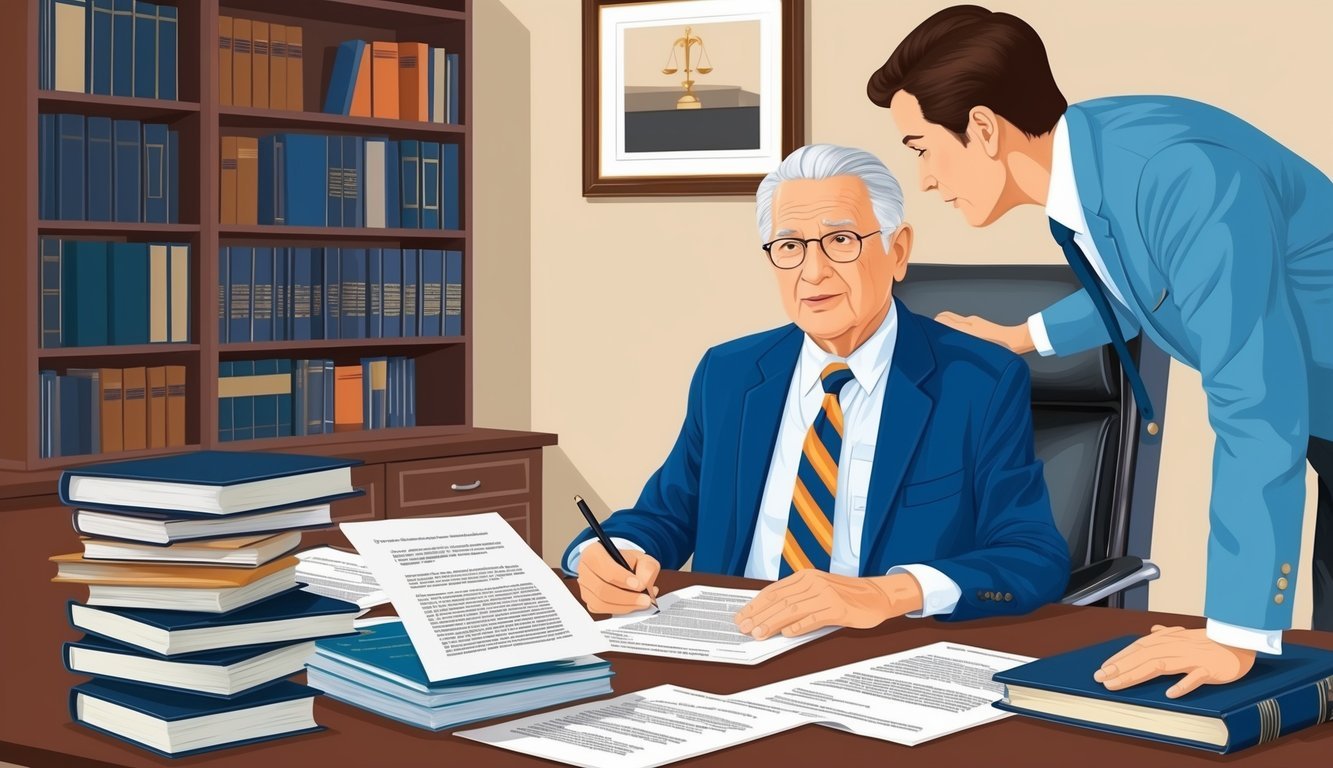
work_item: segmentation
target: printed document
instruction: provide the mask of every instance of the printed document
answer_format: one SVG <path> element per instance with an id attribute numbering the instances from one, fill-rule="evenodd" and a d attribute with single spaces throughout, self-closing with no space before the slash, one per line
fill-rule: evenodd
<path id="1" fill-rule="evenodd" d="M 309 592 L 353 603 L 364 609 L 388 603 L 389 599 L 359 554 L 345 552 L 329 547 L 319 547 L 297 553 L 296 580 L 306 585 L 302 590 Z"/>
<path id="2" fill-rule="evenodd" d="M 448 517 L 381 520 L 341 524 L 342 529 L 393 604 L 432 682 L 517 666 L 593 654 L 608 648 L 589 615 L 554 573 L 499 514 L 487 513 Z"/>
<path id="3" fill-rule="evenodd" d="M 834 626 L 793 638 L 777 635 L 760 641 L 738 631 L 734 619 L 735 613 L 757 595 L 758 591 L 700 586 L 696 585 L 657 597 L 659 611 L 645 610 L 597 622 L 597 626 L 610 645 L 611 650 L 628 653 L 750 665 L 757 664 L 834 631 Z"/>

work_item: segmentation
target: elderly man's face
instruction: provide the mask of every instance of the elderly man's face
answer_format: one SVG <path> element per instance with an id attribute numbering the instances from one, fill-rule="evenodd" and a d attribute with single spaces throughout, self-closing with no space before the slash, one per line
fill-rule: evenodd
<path id="1" fill-rule="evenodd" d="M 775 191 L 773 205 L 773 230 L 769 239 L 811 240 L 825 237 L 824 247 L 815 242 L 804 243 L 804 259 L 797 267 L 784 269 L 778 266 L 797 262 L 800 246 L 791 241 L 772 244 L 770 253 L 784 308 L 793 322 L 823 346 L 844 355 L 871 334 L 888 311 L 893 281 L 904 277 L 912 239 L 910 228 L 902 224 L 894 234 L 889 253 L 885 251 L 877 222 L 865 184 L 855 176 L 841 176 L 820 180 L 792 180 L 781 183 Z M 855 252 L 857 236 L 861 236 L 859 257 L 846 262 Z"/>

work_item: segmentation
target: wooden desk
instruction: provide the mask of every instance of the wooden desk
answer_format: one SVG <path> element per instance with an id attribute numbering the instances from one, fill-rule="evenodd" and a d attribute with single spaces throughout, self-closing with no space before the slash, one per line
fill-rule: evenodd
<path id="1" fill-rule="evenodd" d="M 79 679 L 61 669 L 59 644 L 74 636 L 59 613 L 74 589 L 47 583 L 21 601 L 34 609 L 29 615 L 9 614 L 4 639 L 3 709 L 0 713 L 0 760 L 31 766 L 207 766 L 219 768 L 280 768 L 445 765 L 470 766 L 547 766 L 551 763 L 441 734 L 414 729 L 326 699 L 317 700 L 316 718 L 328 731 L 169 762 L 70 723 L 67 711 L 67 689 Z M 681 763 L 685 766 L 752 766 L 764 768 L 805 764 L 826 765 L 830 757 L 847 766 L 916 765 L 937 767 L 958 765 L 1091 766 L 1324 765 L 1333 749 L 1333 729 L 1326 724 L 1228 757 L 1014 717 L 910 748 L 812 725 Z M 753 668 L 610 653 L 615 693 L 622 694 L 668 682 L 715 693 L 729 693 L 871 657 L 945 640 L 1040 657 L 1125 634 L 1146 632 L 1154 622 L 1200 627 L 1203 619 L 1114 609 L 1049 606 L 1027 617 L 959 623 L 901 619 L 867 631 L 844 630 Z M 663 573 L 660 584 L 668 590 L 699 582 L 724 586 L 757 588 L 758 581 L 683 573 Z M 1333 649 L 1333 634 L 1293 630 L 1287 640 Z M 44 549 L 29 558 L 28 567 L 44 565 Z"/>

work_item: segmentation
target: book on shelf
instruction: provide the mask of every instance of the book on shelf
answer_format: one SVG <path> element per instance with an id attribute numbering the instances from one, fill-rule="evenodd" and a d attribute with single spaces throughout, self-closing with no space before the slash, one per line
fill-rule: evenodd
<path id="1" fill-rule="evenodd" d="M 270 23 L 268 52 L 270 57 L 268 90 L 269 108 L 277 110 L 287 110 L 287 26 L 276 23 Z"/>
<path id="2" fill-rule="evenodd" d="M 1333 709 L 1333 651 L 1284 642 L 1281 656 L 1260 655 L 1244 679 L 1225 685 L 1206 685 L 1178 699 L 1166 698 L 1166 690 L 1178 680 L 1175 676 L 1163 677 L 1113 692 L 1092 678 L 1105 660 L 1132 643 L 1138 637 L 1124 637 L 1025 664 L 995 675 L 994 680 L 1005 685 L 1005 697 L 994 705 L 1000 709 L 1060 723 L 1224 753 L 1235 752 L 1329 720 Z"/>
<path id="3" fill-rule="evenodd" d="M 362 58 L 366 55 L 366 43 L 360 40 L 349 40 L 340 44 L 336 51 L 323 111 L 330 114 L 350 115 L 356 79 L 359 72 Z"/>
<path id="4" fill-rule="evenodd" d="M 252 20 L 236 17 L 233 21 L 232 50 L 232 105 L 240 107 L 252 107 L 252 75 L 253 43 Z"/>
<path id="5" fill-rule="evenodd" d="M 255 534 L 176 543 L 166 546 L 157 546 L 134 542 L 108 539 L 82 538 L 84 561 L 177 563 L 202 566 L 222 566 L 256 568 L 291 552 L 301 543 L 301 532 L 294 530 L 265 534 Z"/>
<path id="6" fill-rule="evenodd" d="M 329 504 L 316 504 L 214 518 L 183 518 L 167 512 L 116 512 L 82 509 L 73 512 L 73 526 L 78 533 L 90 537 L 162 546 L 172 545 L 177 542 L 193 542 L 222 537 L 245 536 L 309 528 L 321 528 L 331 525 L 331 510 Z"/>
<path id="7" fill-rule="evenodd" d="M 398 65 L 399 117 L 406 121 L 429 122 L 429 81 L 427 71 L 430 47 L 426 44 L 418 42 L 401 42 L 397 44 L 398 50 Z"/>
<path id="8" fill-rule="evenodd" d="M 306 660 L 314 651 L 313 642 L 279 643 L 236 650 L 228 649 L 167 659 L 143 655 L 130 647 L 92 635 L 86 635 L 79 640 L 65 643 L 62 650 L 65 667 L 71 672 L 131 682 L 143 686 L 175 690 L 216 697 L 234 697 L 290 677 L 304 669 Z"/>
<path id="9" fill-rule="evenodd" d="M 313 719 L 313 701 L 318 692 L 304 685 L 285 681 L 227 699 L 159 689 L 111 680 L 92 680 L 75 686 L 70 693 L 70 715 L 75 722 L 166 757 L 179 757 L 206 752 L 220 748 L 256 743 L 276 738 L 322 730 Z"/>
<path id="10" fill-rule="evenodd" d="M 369 43 L 372 71 L 372 115 L 377 118 L 398 119 L 400 115 L 399 46 L 395 42 L 376 41 Z"/>
<path id="11" fill-rule="evenodd" d="M 234 21 L 231 16 L 220 15 L 217 22 L 218 26 L 218 66 L 219 76 L 218 99 L 220 106 L 233 106 L 233 71 L 234 66 L 233 51 L 233 37 Z"/>
<path id="12" fill-rule="evenodd" d="M 45 383 L 39 390 L 41 420 L 40 430 L 52 437 L 42 448 L 41 457 L 81 455 L 148 448 L 176 447 L 185 445 L 186 417 L 185 366 L 154 366 L 119 369 L 69 369 L 64 376 L 53 370 L 39 372 L 39 378 Z"/>
<path id="13" fill-rule="evenodd" d="M 340 427 L 359 428 L 363 426 L 365 420 L 362 394 L 363 388 L 363 367 L 359 365 L 346 365 L 344 366 L 335 366 L 335 424 Z"/>
<path id="14" fill-rule="evenodd" d="M 42 219 L 84 221 L 110 221 L 136 223 L 179 223 L 179 133 L 162 124 L 63 113 L 39 116 L 39 214 Z"/>
<path id="15" fill-rule="evenodd" d="M 252 42 L 251 72 L 252 76 L 251 93 L 251 106 L 258 108 L 270 108 L 270 25 L 267 21 L 251 20 Z"/>

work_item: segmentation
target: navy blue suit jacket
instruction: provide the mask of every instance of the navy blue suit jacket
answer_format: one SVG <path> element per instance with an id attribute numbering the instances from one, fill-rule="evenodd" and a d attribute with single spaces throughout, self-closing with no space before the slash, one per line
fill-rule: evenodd
<path id="1" fill-rule="evenodd" d="M 922 563 L 938 569 L 961 587 L 961 598 L 949 618 L 962 619 L 1028 612 L 1061 596 L 1069 577 L 1068 545 L 1055 527 L 1040 462 L 1034 456 L 1030 402 L 1030 376 L 1026 363 L 1008 351 L 911 313 L 900 303 L 898 337 L 888 377 L 865 514 L 860 562 L 861 576 L 881 576 L 895 565 Z M 603 525 L 608 534 L 635 542 L 669 569 L 679 569 L 692 555 L 694 571 L 743 576 L 782 414 L 805 334 L 790 325 L 710 348 L 696 370 L 690 387 L 686 418 L 678 439 L 661 468 L 648 480 L 635 507 L 614 513 Z M 565 552 L 565 563 L 573 547 L 593 536 L 586 528 Z"/>

